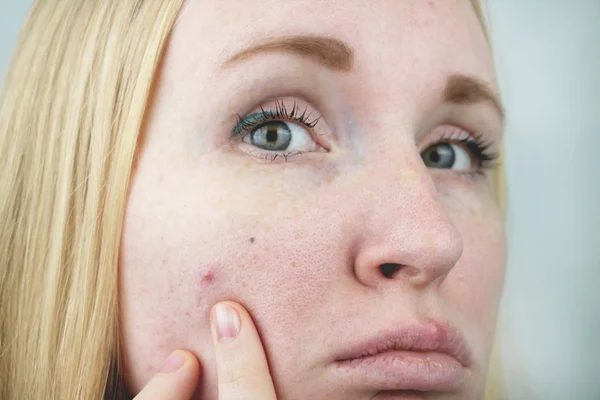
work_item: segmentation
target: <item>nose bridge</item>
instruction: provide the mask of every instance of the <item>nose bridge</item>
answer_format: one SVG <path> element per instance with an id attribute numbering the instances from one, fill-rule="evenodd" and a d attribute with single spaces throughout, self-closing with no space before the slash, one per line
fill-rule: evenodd
<path id="1" fill-rule="evenodd" d="M 456 263 L 462 254 L 463 247 L 462 238 L 443 204 L 430 174 L 416 154 L 401 158 L 395 157 L 387 162 L 385 156 L 381 157 L 368 175 L 376 174 L 376 179 L 367 179 L 366 202 L 368 206 L 367 226 L 363 228 L 364 247 L 356 259 L 357 276 L 369 285 L 376 284 L 381 278 L 380 267 L 385 264 L 396 264 L 402 272 L 399 276 L 407 278 L 415 285 L 425 285 L 447 274 Z"/>

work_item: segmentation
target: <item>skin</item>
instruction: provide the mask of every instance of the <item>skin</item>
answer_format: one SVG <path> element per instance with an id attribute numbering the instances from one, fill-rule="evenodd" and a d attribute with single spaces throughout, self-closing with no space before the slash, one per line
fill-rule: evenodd
<path id="1" fill-rule="evenodd" d="M 231 300 L 243 304 L 252 316 L 264 348 L 279 399 L 371 399 L 379 391 L 346 384 L 332 372 L 336 356 L 347 349 L 347 342 L 421 321 L 439 321 L 450 324 L 463 333 L 474 358 L 466 381 L 457 392 L 429 394 L 434 399 L 481 399 L 491 349 L 505 266 L 505 241 L 502 217 L 497 205 L 490 170 L 481 175 L 462 170 L 427 168 L 420 153 L 454 130 L 465 136 L 480 134 L 495 152 L 499 150 L 503 120 L 489 102 L 461 105 L 443 103 L 442 96 L 450 74 L 472 75 L 497 91 L 490 49 L 468 0 L 424 1 L 420 0 L 363 2 L 356 0 L 233 1 L 189 0 L 175 28 L 156 81 L 132 179 L 121 249 L 120 271 L 123 353 L 126 383 L 133 394 L 138 393 L 158 371 L 165 358 L 175 349 L 187 349 L 201 362 L 201 378 L 193 398 L 217 399 L 217 364 L 210 326 L 210 310 L 218 301 Z M 279 98 L 323 116 L 313 130 L 317 151 L 265 163 L 265 151 L 230 136 L 239 118 L 273 105 Z M 342 40 L 354 49 L 354 61 L 351 71 L 333 71 L 313 61 L 283 52 L 260 53 L 224 68 L 223 61 L 259 40 L 290 35 L 320 35 Z M 384 276 L 379 267 L 386 262 L 403 266 L 391 279 Z"/>
<path id="2" fill-rule="evenodd" d="M 221 302 L 214 306 L 211 321 L 211 328 L 218 370 L 218 384 L 219 400 L 275 400 L 276 396 L 263 347 L 253 322 L 247 311 L 239 304 L 232 302 Z M 189 400 L 198 386 L 201 367 L 196 356 L 191 352 L 184 350 L 176 350 L 164 361 L 158 372 L 135 398 L 135 400 Z M 226 329 L 222 331 L 219 322 L 217 307 L 226 307 L 236 321 L 237 330 Z"/>

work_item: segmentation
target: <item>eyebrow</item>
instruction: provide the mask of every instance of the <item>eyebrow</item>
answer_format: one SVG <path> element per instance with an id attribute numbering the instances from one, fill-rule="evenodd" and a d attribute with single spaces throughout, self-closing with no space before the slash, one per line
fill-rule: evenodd
<path id="1" fill-rule="evenodd" d="M 284 52 L 293 54 L 309 59 L 330 69 L 336 71 L 346 72 L 351 70 L 354 60 L 354 50 L 340 40 L 323 36 L 289 36 L 287 37 L 272 39 L 259 43 L 240 52 L 229 58 L 222 66 L 226 68 L 234 64 L 244 60 L 259 53 L 268 52 Z"/>
<path id="2" fill-rule="evenodd" d="M 505 111 L 499 98 L 486 83 L 479 79 L 469 76 L 458 74 L 449 76 L 444 93 L 444 100 L 449 103 L 458 104 L 474 104 L 482 102 L 490 102 L 499 113 L 502 120 L 505 120 Z"/>
<path id="3" fill-rule="evenodd" d="M 354 51 L 350 46 L 340 40 L 324 36 L 290 36 L 270 39 L 247 48 L 227 59 L 223 64 L 223 68 L 227 68 L 235 64 L 261 53 L 268 52 L 285 52 L 309 59 L 332 70 L 346 72 L 350 71 L 354 63 Z M 505 120 L 505 111 L 499 98 L 487 84 L 478 78 L 460 74 L 449 75 L 443 97 L 446 102 L 454 104 L 474 104 L 482 102 L 490 102 L 500 114 L 501 119 Z"/>

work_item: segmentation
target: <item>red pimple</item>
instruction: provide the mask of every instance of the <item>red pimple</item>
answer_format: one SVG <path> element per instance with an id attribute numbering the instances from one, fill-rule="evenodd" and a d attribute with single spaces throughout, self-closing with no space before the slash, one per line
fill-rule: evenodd
<path id="1" fill-rule="evenodd" d="M 197 281 L 200 286 L 207 286 L 214 283 L 217 277 L 220 270 L 224 268 L 223 264 L 219 262 L 214 263 L 200 265 L 198 269 L 198 276 Z"/>
<path id="2" fill-rule="evenodd" d="M 204 271 L 201 272 L 200 280 L 200 284 L 203 285 L 207 285 L 211 284 L 214 280 L 215 278 L 214 267 L 209 267 L 208 270 Z"/>
<path id="3" fill-rule="evenodd" d="M 203 275 L 202 280 L 203 283 L 209 283 L 213 281 L 214 279 L 214 274 L 210 271 Z"/>

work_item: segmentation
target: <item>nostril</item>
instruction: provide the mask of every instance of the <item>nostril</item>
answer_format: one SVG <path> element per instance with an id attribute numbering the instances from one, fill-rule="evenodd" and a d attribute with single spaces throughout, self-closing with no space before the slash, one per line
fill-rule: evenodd
<path id="1" fill-rule="evenodd" d="M 386 263 L 379 266 L 381 272 L 386 278 L 390 279 L 394 276 L 396 272 L 400 270 L 401 266 L 400 264 L 392 263 Z"/>

